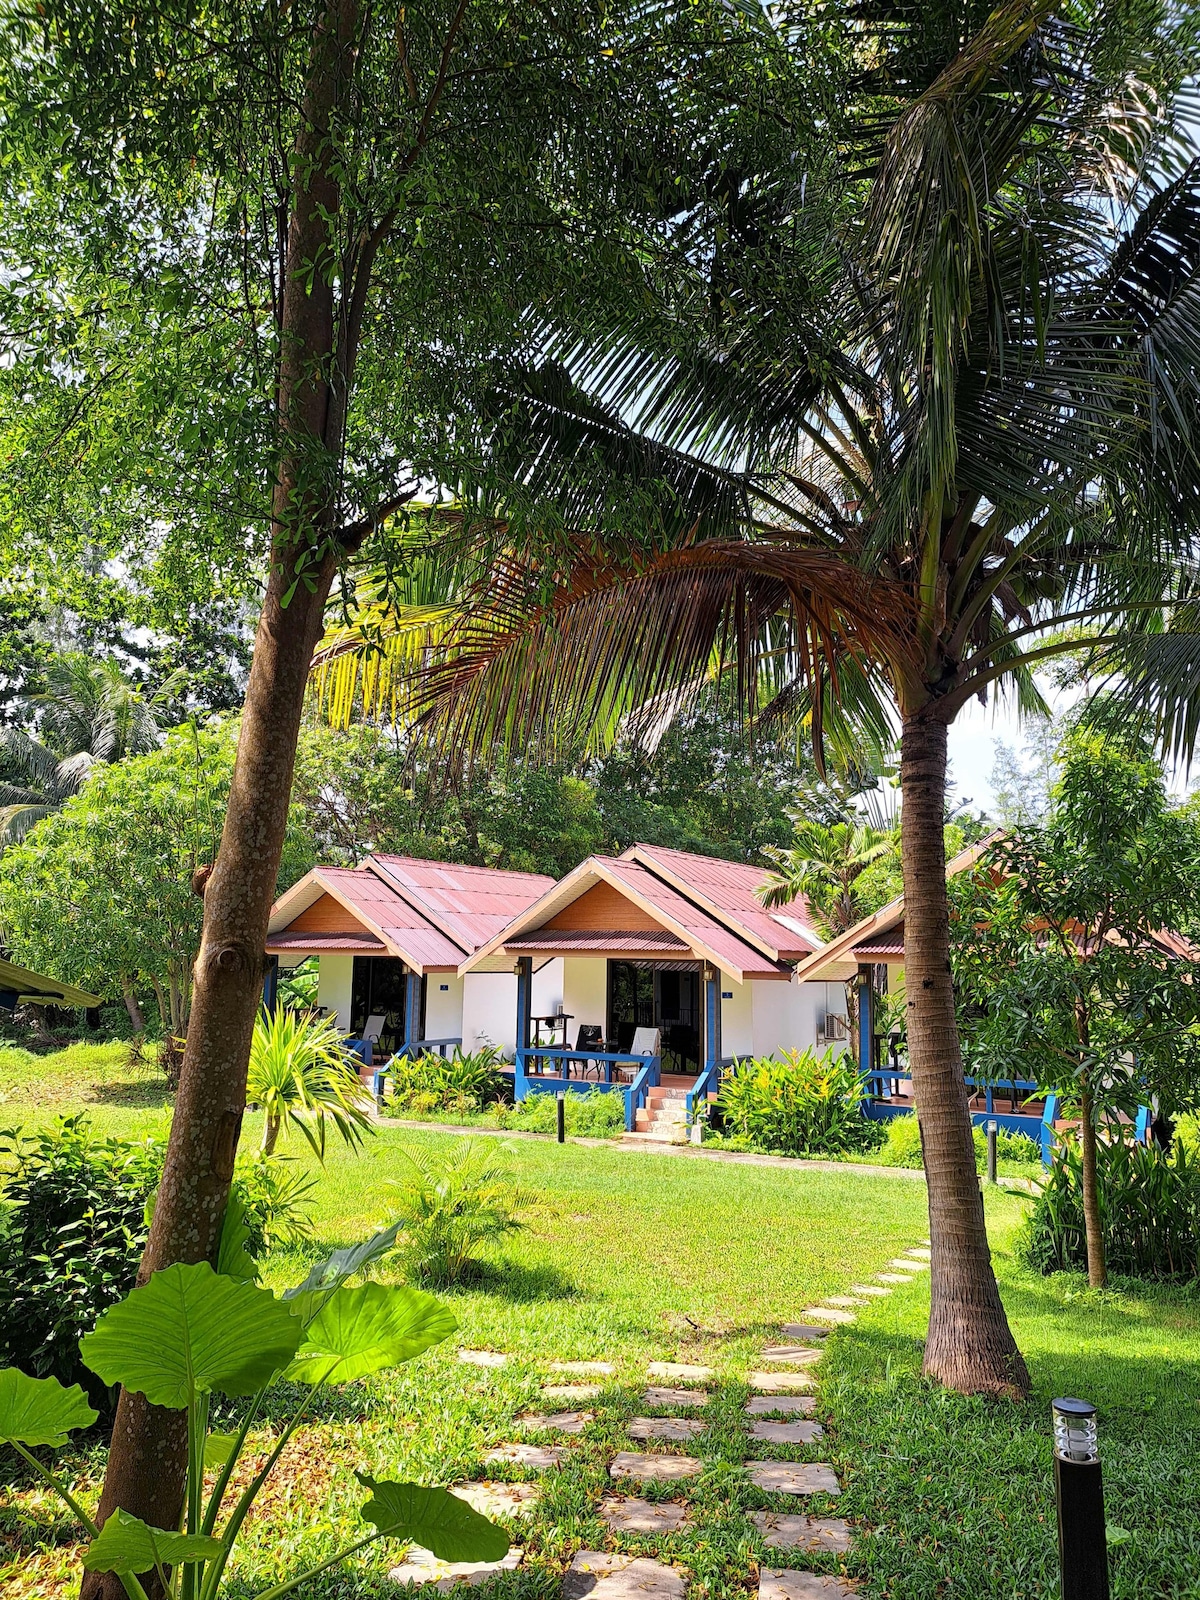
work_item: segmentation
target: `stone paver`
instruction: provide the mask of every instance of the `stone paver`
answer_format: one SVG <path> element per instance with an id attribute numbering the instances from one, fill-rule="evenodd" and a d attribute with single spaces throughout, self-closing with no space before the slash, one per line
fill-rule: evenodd
<path id="1" fill-rule="evenodd" d="M 443 1562 L 424 1549 L 414 1548 L 404 1563 L 390 1570 L 388 1576 L 394 1583 L 402 1585 L 411 1584 L 433 1585 L 440 1593 L 448 1593 L 460 1584 L 475 1586 L 485 1582 L 496 1573 L 513 1569 L 519 1565 L 523 1554 L 521 1549 L 512 1547 L 500 1561 L 472 1563 L 468 1562 L 452 1563 Z"/>
<path id="2" fill-rule="evenodd" d="M 828 1331 L 827 1327 L 806 1323 L 788 1323 L 783 1325 L 782 1331 L 785 1337 L 802 1342 L 825 1337 Z"/>
<path id="3" fill-rule="evenodd" d="M 892 1285 L 905 1284 L 912 1282 L 913 1278 L 906 1274 L 892 1273 L 881 1273 L 877 1275 L 880 1283 Z"/>
<path id="4" fill-rule="evenodd" d="M 563 1600 L 625 1600 L 683 1600 L 687 1584 L 683 1574 L 662 1562 L 612 1553 L 583 1550 L 576 1554 L 563 1580 Z"/>
<path id="5" fill-rule="evenodd" d="M 794 1415 L 811 1416 L 815 1410 L 816 1400 L 814 1396 L 760 1395 L 751 1397 L 745 1408 L 745 1414 L 751 1416 L 776 1415 Z"/>
<path id="6" fill-rule="evenodd" d="M 866 1303 L 862 1298 L 851 1295 L 829 1296 L 826 1304 L 832 1306 L 853 1307 L 862 1305 Z"/>
<path id="7" fill-rule="evenodd" d="M 676 1532 L 687 1526 L 689 1521 L 686 1508 L 677 1502 L 655 1503 L 635 1498 L 611 1498 L 603 1501 L 599 1509 L 600 1518 L 616 1532 L 655 1534 Z"/>
<path id="8" fill-rule="evenodd" d="M 675 1407 L 685 1409 L 701 1408 L 707 1405 L 709 1398 L 707 1391 L 659 1386 L 651 1386 L 646 1389 L 643 1396 L 643 1401 L 646 1406 L 653 1408 Z"/>
<path id="9" fill-rule="evenodd" d="M 811 1392 L 814 1387 L 814 1379 L 807 1373 L 759 1372 L 751 1372 L 748 1379 L 751 1388 L 759 1392 L 768 1394 L 803 1393 Z"/>
<path id="10" fill-rule="evenodd" d="M 548 1414 L 525 1414 L 516 1419 L 525 1432 L 552 1431 L 573 1435 L 581 1433 L 594 1416 L 592 1412 L 572 1410 Z"/>
<path id="11" fill-rule="evenodd" d="M 640 1454 L 629 1452 L 619 1452 L 614 1458 L 609 1470 L 613 1478 L 635 1478 L 647 1481 L 675 1481 L 699 1475 L 702 1469 L 702 1462 L 696 1458 L 682 1455 L 662 1454 Z"/>
<path id="12" fill-rule="evenodd" d="M 768 1346 L 763 1352 L 762 1360 L 797 1365 L 809 1365 L 820 1360 L 823 1352 L 818 1348 L 799 1344 L 785 1344 L 781 1345 Z"/>
<path id="13" fill-rule="evenodd" d="M 487 1368 L 497 1368 L 506 1364 L 509 1358 L 507 1353 L 489 1350 L 483 1350 L 460 1348 L 457 1353 L 459 1362 Z"/>
<path id="14" fill-rule="evenodd" d="M 704 1431 L 705 1424 L 701 1420 L 673 1417 L 636 1417 L 629 1422 L 627 1430 L 631 1438 L 642 1439 L 656 1438 L 674 1441 L 687 1440 Z"/>
<path id="15" fill-rule="evenodd" d="M 648 1376 L 675 1380 L 701 1382 L 710 1380 L 715 1376 L 714 1369 L 708 1366 L 668 1362 L 651 1362 L 648 1367 Z"/>
<path id="16" fill-rule="evenodd" d="M 830 1465 L 751 1460 L 745 1463 L 751 1482 L 765 1492 L 804 1495 L 816 1493 L 840 1494 L 840 1485 Z"/>
<path id="17" fill-rule="evenodd" d="M 857 1296 L 879 1297 L 884 1296 L 891 1292 L 888 1288 L 877 1285 L 852 1285 L 851 1292 Z"/>
<path id="18" fill-rule="evenodd" d="M 815 1319 L 840 1324 L 847 1324 L 852 1323 L 857 1319 L 854 1312 L 837 1307 L 814 1307 L 806 1310 L 805 1315 Z"/>
<path id="19" fill-rule="evenodd" d="M 887 1264 L 892 1268 L 903 1271 L 914 1272 L 925 1270 L 928 1264 L 904 1258 L 894 1258 Z"/>
<path id="20" fill-rule="evenodd" d="M 749 1431 L 750 1438 L 758 1441 L 779 1444 L 809 1444 L 823 1437 L 824 1431 L 820 1423 L 813 1421 L 768 1421 L 760 1420 L 753 1423 Z"/>
<path id="21" fill-rule="evenodd" d="M 857 1590 L 844 1580 L 832 1576 L 787 1570 L 778 1570 L 762 1568 L 759 1577 L 758 1600 L 853 1600 Z"/>
<path id="22" fill-rule="evenodd" d="M 909 1257 L 914 1257 L 923 1260 L 927 1262 L 931 1260 L 931 1249 L 926 1246 L 913 1247 L 904 1253 Z"/>
<path id="23" fill-rule="evenodd" d="M 503 1483 L 486 1480 L 456 1485 L 450 1492 L 464 1500 L 482 1515 L 491 1518 L 500 1516 L 525 1517 L 531 1514 L 542 1492 L 540 1485 L 528 1483 Z"/>
<path id="24" fill-rule="evenodd" d="M 759 1511 L 751 1514 L 751 1520 L 763 1536 L 764 1544 L 769 1548 L 802 1548 L 820 1551 L 844 1552 L 850 1549 L 852 1541 L 852 1526 L 843 1519 L 812 1517 L 767 1511 Z"/>
<path id="25" fill-rule="evenodd" d="M 538 1446 L 521 1443 L 508 1443 L 491 1450 L 483 1459 L 489 1464 L 508 1464 L 519 1465 L 535 1471 L 543 1471 L 559 1466 L 568 1454 L 564 1447 Z"/>
<path id="26" fill-rule="evenodd" d="M 607 1361 L 556 1361 L 548 1364 L 548 1370 L 564 1374 L 610 1376 L 615 1372 L 615 1364 Z"/>
<path id="27" fill-rule="evenodd" d="M 601 1386 L 594 1384 L 577 1384 L 575 1385 L 544 1385 L 540 1391 L 543 1398 L 547 1400 L 571 1402 L 582 1402 L 594 1399 L 602 1392 Z"/>

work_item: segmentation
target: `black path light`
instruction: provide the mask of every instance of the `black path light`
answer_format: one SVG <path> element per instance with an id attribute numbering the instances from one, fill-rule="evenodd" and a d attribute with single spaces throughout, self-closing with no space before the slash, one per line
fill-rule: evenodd
<path id="1" fill-rule="evenodd" d="M 998 1180 L 997 1153 L 998 1131 L 998 1123 L 993 1119 L 988 1121 L 986 1125 L 987 1147 L 987 1180 L 989 1184 L 995 1185 Z"/>
<path id="2" fill-rule="evenodd" d="M 1103 1492 L 1095 1406 L 1085 1400 L 1070 1397 L 1053 1399 L 1054 1453 L 1062 1600 L 1110 1600 Z"/>
<path id="3" fill-rule="evenodd" d="M 565 1113 L 566 1091 L 559 1089 L 556 1094 L 557 1128 L 557 1143 L 565 1143 Z"/>

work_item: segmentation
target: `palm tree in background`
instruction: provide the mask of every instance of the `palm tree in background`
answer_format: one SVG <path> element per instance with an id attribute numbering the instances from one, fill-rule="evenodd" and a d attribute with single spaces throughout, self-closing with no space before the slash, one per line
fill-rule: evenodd
<path id="1" fill-rule="evenodd" d="M 93 766 L 152 749 L 159 743 L 160 731 L 154 703 L 145 699 L 140 688 L 127 680 L 115 660 L 96 661 L 77 651 L 58 656 L 46 670 L 41 691 L 25 697 L 24 706 L 36 728 L 36 733 L 18 728 L 0 728 L 0 845 L 21 839 L 35 824 L 62 807 L 83 786 Z"/>
<path id="2" fill-rule="evenodd" d="M 1200 190 L 1173 121 L 1172 92 L 1191 64 L 1155 7 L 1071 12 L 1018 2 L 985 9 L 859 7 L 845 26 L 862 68 L 827 144 L 834 167 L 756 165 L 752 149 L 725 153 L 677 253 L 675 277 L 606 325 L 542 331 L 539 363 L 500 375 L 493 395 L 485 474 L 465 486 L 473 515 L 451 550 L 469 545 L 483 571 L 464 619 L 447 625 L 404 711 L 423 718 L 449 755 L 516 747 L 562 751 L 603 744 L 637 707 L 682 699 L 715 670 L 734 673 L 752 715 L 804 722 L 816 746 L 900 732 L 908 1040 L 928 1178 L 933 1267 L 925 1371 L 964 1391 L 1023 1391 L 1028 1383 L 991 1270 L 950 981 L 944 842 L 948 727 L 968 701 L 1004 690 L 1026 711 L 1042 707 L 1033 670 L 1062 652 L 1161 627 L 1195 570 L 1200 278 Z"/>

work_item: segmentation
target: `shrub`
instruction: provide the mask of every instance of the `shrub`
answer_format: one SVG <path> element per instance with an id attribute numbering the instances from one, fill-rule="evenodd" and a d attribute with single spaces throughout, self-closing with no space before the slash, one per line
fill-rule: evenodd
<path id="1" fill-rule="evenodd" d="M 1107 1264 L 1111 1271 L 1131 1276 L 1155 1278 L 1196 1277 L 1200 1260 L 1200 1165 L 1180 1141 L 1170 1155 L 1120 1136 L 1099 1142 L 1097 1157 L 1098 1194 Z M 1030 1265 L 1043 1273 L 1086 1268 L 1087 1260 L 1082 1193 L 1082 1156 L 1074 1135 L 1059 1140 L 1047 1179 L 1035 1203 L 1021 1240 L 1021 1253 Z"/>
<path id="2" fill-rule="evenodd" d="M 578 1137 L 619 1138 L 625 1132 L 625 1105 L 623 1093 L 594 1089 L 585 1094 L 568 1093 L 565 1100 L 565 1128 L 569 1135 Z M 552 1093 L 533 1093 L 510 1108 L 497 1108 L 497 1120 L 502 1127 L 516 1130 L 549 1133 L 555 1132 L 557 1127 L 556 1095 Z"/>
<path id="3" fill-rule="evenodd" d="M 920 1134 L 915 1114 L 905 1114 L 890 1119 L 885 1125 L 887 1134 L 875 1158 L 880 1165 L 919 1169 L 922 1165 Z M 1041 1166 L 1040 1144 L 1026 1135 L 999 1130 L 997 1137 L 997 1152 L 1000 1165 Z M 985 1129 L 976 1125 L 973 1134 L 977 1173 L 986 1171 L 987 1143 Z"/>
<path id="4" fill-rule="evenodd" d="M 737 1062 L 723 1074 L 717 1106 L 728 1134 L 749 1140 L 760 1148 L 791 1154 L 844 1155 L 875 1148 L 881 1137 L 881 1129 L 863 1115 L 862 1102 L 865 1080 L 847 1053 L 827 1051 L 818 1057 L 812 1050 L 785 1052 L 782 1060 L 767 1058 Z"/>
<path id="5" fill-rule="evenodd" d="M 511 1171 L 499 1161 L 489 1143 L 460 1138 L 443 1154 L 423 1158 L 406 1151 L 413 1175 L 403 1189 L 392 1219 L 401 1231 L 397 1249 L 408 1276 L 423 1282 L 447 1285 L 458 1283 L 479 1267 L 478 1250 L 524 1228 L 522 1213 L 536 1204 L 538 1197 L 520 1187 Z"/>
<path id="6" fill-rule="evenodd" d="M 0 1362 L 17 1363 L 35 1375 L 90 1383 L 96 1400 L 107 1398 L 82 1369 L 77 1344 L 101 1313 L 131 1291 L 147 1235 L 146 1206 L 158 1183 L 163 1151 L 153 1143 L 133 1144 L 96 1135 L 84 1115 L 61 1119 L 55 1127 L 25 1138 L 18 1129 L 0 1134 L 0 1147 L 12 1168 L 5 1185 L 7 1209 L 0 1238 Z"/>
<path id="7" fill-rule="evenodd" d="M 260 1016 L 255 1025 L 248 1068 L 247 1100 L 262 1107 L 264 1118 L 261 1152 L 270 1157 L 283 1127 L 290 1125 L 301 1131 L 319 1161 L 323 1161 L 327 1126 L 333 1125 L 348 1145 L 360 1145 L 363 1131 L 370 1129 L 370 1096 L 344 1051 L 335 1019 L 277 1009 L 273 1014 Z"/>
<path id="8" fill-rule="evenodd" d="M 923 1165 L 921 1141 L 916 1115 L 912 1113 L 893 1117 L 885 1124 L 886 1135 L 876 1158 L 881 1165 L 918 1169 Z"/>
<path id="9" fill-rule="evenodd" d="M 292 1171 L 287 1158 L 256 1156 L 239 1159 L 234 1176 L 234 1189 L 242 1204 L 248 1233 L 246 1247 L 254 1261 L 261 1261 L 272 1249 L 290 1247 L 303 1241 L 311 1235 L 310 1196 L 316 1182 L 302 1170 Z"/>
<path id="10" fill-rule="evenodd" d="M 395 1059 L 390 1065 L 394 1100 L 408 1109 L 421 1112 L 438 1111 L 474 1112 L 502 1097 L 506 1091 L 506 1082 L 499 1070 L 503 1057 L 495 1047 L 486 1046 L 466 1054 L 457 1046 L 447 1058 L 429 1052 L 410 1059 Z"/>

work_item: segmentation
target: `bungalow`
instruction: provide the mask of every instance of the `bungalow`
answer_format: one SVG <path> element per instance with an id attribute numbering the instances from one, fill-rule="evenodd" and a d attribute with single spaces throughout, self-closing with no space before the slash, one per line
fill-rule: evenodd
<path id="1" fill-rule="evenodd" d="M 617 857 L 592 856 L 533 900 L 467 958 L 457 970 L 465 977 L 518 972 L 515 1087 L 517 1096 L 560 1088 L 582 1093 L 598 1083 L 625 1085 L 628 1127 L 652 1122 L 649 1112 L 670 1098 L 686 1101 L 715 1092 L 721 1066 L 736 1056 L 763 1055 L 845 1040 L 844 976 L 837 965 L 815 982 L 797 982 L 795 967 L 824 949 L 804 898 L 768 912 L 756 896 L 766 874 L 758 867 L 637 843 Z M 551 1050 L 534 1030 L 534 985 L 552 963 L 560 976 L 557 1013 L 561 1034 Z"/>
<path id="2" fill-rule="evenodd" d="M 485 943 L 554 884 L 543 875 L 425 861 L 378 852 L 351 869 L 316 867 L 279 898 L 272 911 L 265 951 L 272 960 L 266 987 L 267 1004 L 273 1004 L 279 973 L 313 957 L 318 962 L 318 1003 L 348 1035 L 361 1038 L 369 1031 L 385 1055 L 403 1048 L 446 1049 L 460 1043 L 469 1051 L 488 1043 L 510 1054 L 515 1048 L 517 978 L 512 970 L 465 975 L 459 969 Z M 559 973 L 552 967 L 538 971 L 534 997 L 548 1010 L 562 988 Z"/>

